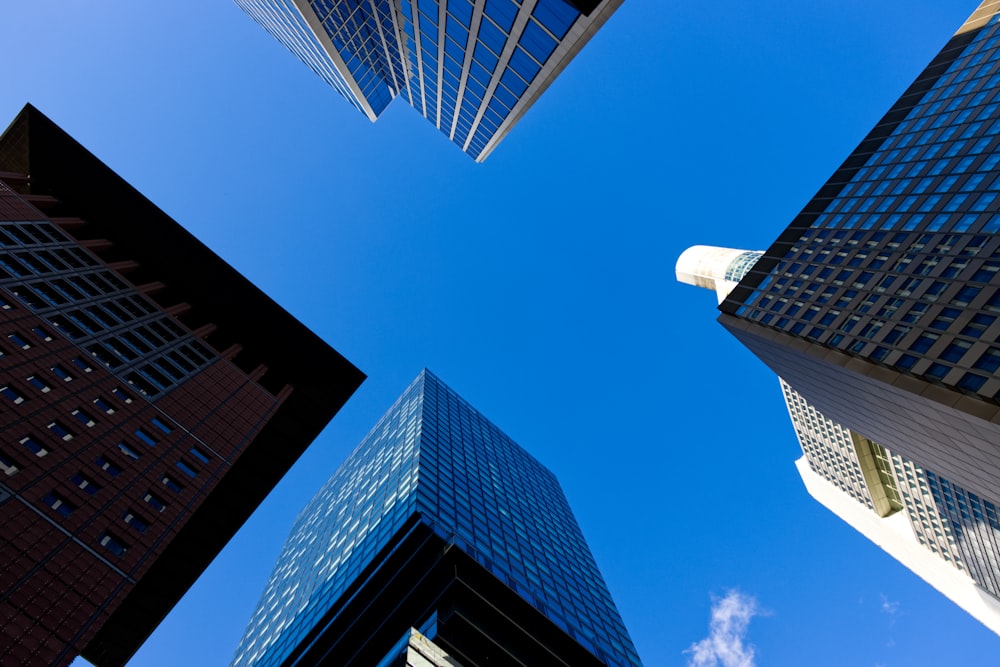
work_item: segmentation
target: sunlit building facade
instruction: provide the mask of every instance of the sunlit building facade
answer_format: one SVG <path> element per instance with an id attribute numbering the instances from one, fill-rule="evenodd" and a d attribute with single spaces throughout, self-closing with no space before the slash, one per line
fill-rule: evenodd
<path id="1" fill-rule="evenodd" d="M 238 5 L 373 122 L 396 96 L 402 98 L 476 161 L 483 161 L 586 43 L 619 6 L 623 0 L 585 1 L 549 0 L 372 0 L 366 3 L 347 0 L 235 0 Z"/>
<path id="2" fill-rule="evenodd" d="M 824 415 L 801 394 L 779 377 L 780 388 L 803 455 L 795 465 L 811 496 L 996 633 L 1000 634 L 1000 597 L 997 593 L 998 568 L 995 553 L 995 533 L 989 517 L 996 521 L 995 506 L 917 464 Z M 765 253 L 696 245 L 683 253 L 676 264 L 678 281 L 715 291 L 720 303 Z M 963 521 L 962 511 L 980 519 L 975 522 Z M 972 540 L 968 534 L 970 528 L 978 532 Z"/>
<path id="3" fill-rule="evenodd" d="M 430 372 L 422 372 L 298 517 L 233 660 L 233 666 L 312 665 L 373 665 L 406 649 L 413 628 L 439 652 L 463 667 L 494 665 L 640 665 L 636 652 L 559 485 L 548 470 Z"/>
<path id="4" fill-rule="evenodd" d="M 101 667 L 124 664 L 362 381 L 364 375 L 35 109 L 27 106 L 0 137 L 0 585 L 0 665 L 68 665 L 79 653 Z"/>

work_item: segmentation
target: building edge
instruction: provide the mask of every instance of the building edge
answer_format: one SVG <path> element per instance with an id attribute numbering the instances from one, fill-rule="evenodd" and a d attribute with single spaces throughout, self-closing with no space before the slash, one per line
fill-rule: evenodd
<path id="1" fill-rule="evenodd" d="M 942 560 L 918 542 L 904 512 L 900 512 L 888 517 L 880 517 L 852 499 L 811 469 L 804 455 L 794 462 L 808 494 L 828 510 L 993 632 L 1000 635 L 1000 601 L 980 589 L 970 577 Z"/>
<path id="2" fill-rule="evenodd" d="M 28 194 L 50 196 L 72 207 L 88 224 L 73 231 L 77 239 L 110 239 L 115 246 L 106 253 L 137 261 L 142 271 L 167 284 L 172 296 L 213 321 L 223 335 L 217 349 L 228 344 L 227 334 L 242 347 L 237 364 L 255 368 L 266 360 L 267 378 L 260 382 L 273 393 L 288 391 L 282 405 L 156 561 L 81 652 L 83 657 L 99 666 L 124 665 L 366 377 L 363 373 L 181 226 L 31 104 L 27 104 L 0 137 L 0 171 L 28 175 Z M 188 261 L 181 264 L 168 259 L 182 254 Z M 213 290 L 202 288 L 211 282 Z"/>

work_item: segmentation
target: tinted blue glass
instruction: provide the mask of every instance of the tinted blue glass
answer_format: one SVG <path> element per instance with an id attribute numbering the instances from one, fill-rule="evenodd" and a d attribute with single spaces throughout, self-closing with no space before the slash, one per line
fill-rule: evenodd
<path id="1" fill-rule="evenodd" d="M 539 0 L 534 6 L 513 0 L 418 0 L 415 9 L 411 0 L 310 0 L 309 5 L 322 27 L 323 36 L 308 35 L 309 29 L 291 0 L 235 0 L 247 12 L 369 117 L 377 117 L 394 97 L 400 95 L 472 156 L 478 158 L 500 129 L 506 116 L 490 118 L 480 126 L 476 120 L 478 108 L 491 102 L 483 96 L 496 81 L 480 77 L 470 100 L 460 99 L 468 49 L 473 50 L 478 64 L 489 73 L 503 74 L 509 68 L 504 48 L 510 39 L 521 44 L 522 50 L 512 53 L 509 69 L 518 72 L 523 81 L 532 82 L 580 14 L 563 0 Z M 467 127 L 457 127 L 451 106 L 438 115 L 437 93 L 446 87 L 457 99 L 444 98 L 455 107 L 471 103 Z M 504 105 L 511 110 L 528 86 L 512 81 L 504 92 Z M 440 45 L 451 58 L 443 63 L 445 81 L 438 81 Z M 338 55 L 335 59 L 326 55 L 331 45 Z M 466 146 L 470 130 L 474 136 Z M 440 36 L 443 28 L 448 38 Z"/>
<path id="2" fill-rule="evenodd" d="M 996 252 L 991 235 L 1000 231 L 998 149 L 1000 142 L 1000 105 L 991 101 L 1000 83 L 995 67 L 1000 41 L 1000 24 L 994 19 L 947 55 L 954 60 L 926 76 L 927 87 L 917 94 L 903 99 L 881 125 L 883 139 L 873 140 L 830 182 L 840 190 L 815 202 L 796 222 L 796 236 L 772 258 L 778 261 L 769 272 L 771 279 L 786 278 L 794 282 L 764 284 L 742 301 L 736 314 L 791 333 L 800 332 L 804 314 L 791 312 L 796 298 L 808 303 L 814 299 L 803 291 L 810 281 L 793 279 L 818 277 L 836 288 L 854 286 L 859 294 L 821 308 L 819 343 L 872 360 L 877 349 L 883 363 L 967 391 L 983 390 L 979 397 L 990 401 L 999 395 L 996 382 L 982 383 L 974 376 L 950 372 L 953 363 L 968 371 L 968 360 L 950 339 L 958 334 L 976 339 L 983 331 L 974 327 L 957 332 L 949 328 L 956 310 L 947 308 L 920 322 L 917 318 L 903 320 L 942 332 L 948 342 L 934 347 L 935 337 L 928 337 L 918 329 L 901 335 L 890 327 L 865 329 L 866 319 L 856 329 L 854 317 L 825 318 L 829 307 L 869 316 L 894 296 L 913 301 L 955 306 L 962 310 L 988 309 L 997 292 L 990 255 Z M 782 313 L 786 317 L 766 320 L 766 310 Z M 849 268 L 837 274 L 829 269 L 838 263 Z M 822 235 L 834 228 L 839 236 Z M 887 236 L 886 229 L 903 232 Z M 904 353 L 909 349 L 926 358 Z M 867 330 L 867 339 L 857 335 Z"/>
<path id="3" fill-rule="evenodd" d="M 511 0 L 486 0 L 485 9 L 486 14 L 505 32 L 509 33 L 518 12 L 518 6 Z"/>
<path id="4" fill-rule="evenodd" d="M 506 40 L 506 34 L 490 20 L 482 20 L 479 28 L 478 39 L 491 49 L 490 50 L 499 55 L 502 51 Z"/>
<path id="5" fill-rule="evenodd" d="M 610 665 L 639 665 L 637 655 L 555 476 L 438 379 L 425 370 L 403 394 L 298 517 L 233 661 L 235 665 L 278 665 L 414 512 L 500 579 Z"/>
<path id="6" fill-rule="evenodd" d="M 558 39 L 562 39 L 569 28 L 579 15 L 577 11 L 561 0 L 540 0 L 533 11 L 533 15 Z"/>

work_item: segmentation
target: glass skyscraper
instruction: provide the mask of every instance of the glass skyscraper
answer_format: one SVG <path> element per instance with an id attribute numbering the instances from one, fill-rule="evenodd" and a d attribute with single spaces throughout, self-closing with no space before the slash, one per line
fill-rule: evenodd
<path id="1" fill-rule="evenodd" d="M 1000 488 L 1000 344 L 1000 199 L 1000 29 L 993 4 L 984 2 L 722 304 L 720 322 L 828 417 L 931 467 L 968 490 L 995 498 Z"/>
<path id="2" fill-rule="evenodd" d="M 941 477 L 912 460 L 827 417 L 783 379 L 778 379 L 803 456 L 795 463 L 808 492 L 815 499 L 992 630 L 1000 634 L 1000 590 L 997 586 L 1000 571 L 993 547 L 982 548 L 996 539 L 986 516 L 996 520 L 996 506 Z M 695 245 L 680 256 L 676 267 L 678 281 L 716 291 L 720 303 L 765 253 Z M 967 526 L 959 508 L 976 513 L 980 520 Z M 974 540 L 966 534 L 970 529 L 976 532 Z"/>
<path id="3" fill-rule="evenodd" d="M 951 524 L 963 555 L 990 566 L 978 574 L 977 582 L 996 596 L 1000 556 L 1000 529 L 995 510 L 1000 490 L 1000 167 L 1000 25 L 996 3 L 984 2 L 720 306 L 720 322 L 828 418 L 927 468 L 948 482 L 931 485 L 939 508 Z"/>
<path id="4" fill-rule="evenodd" d="M 476 161 L 484 160 L 623 0 L 585 1 L 541 0 L 236 0 L 237 4 L 373 122 L 394 98 L 401 97 Z"/>
<path id="5" fill-rule="evenodd" d="M 555 476 L 430 372 L 423 370 L 298 517 L 233 660 L 233 666 L 341 664 L 373 665 L 404 643 L 412 627 L 464 667 L 503 664 L 550 665 L 640 665 L 637 654 Z"/>

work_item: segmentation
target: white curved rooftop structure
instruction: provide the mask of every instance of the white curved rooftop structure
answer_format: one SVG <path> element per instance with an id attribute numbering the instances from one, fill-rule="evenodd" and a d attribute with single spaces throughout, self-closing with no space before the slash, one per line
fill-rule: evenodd
<path id="1" fill-rule="evenodd" d="M 720 304 L 729 293 L 764 253 L 760 251 L 754 251 L 702 245 L 697 245 L 689 248 L 680 255 L 675 266 L 676 278 L 680 282 L 716 291 Z"/>

